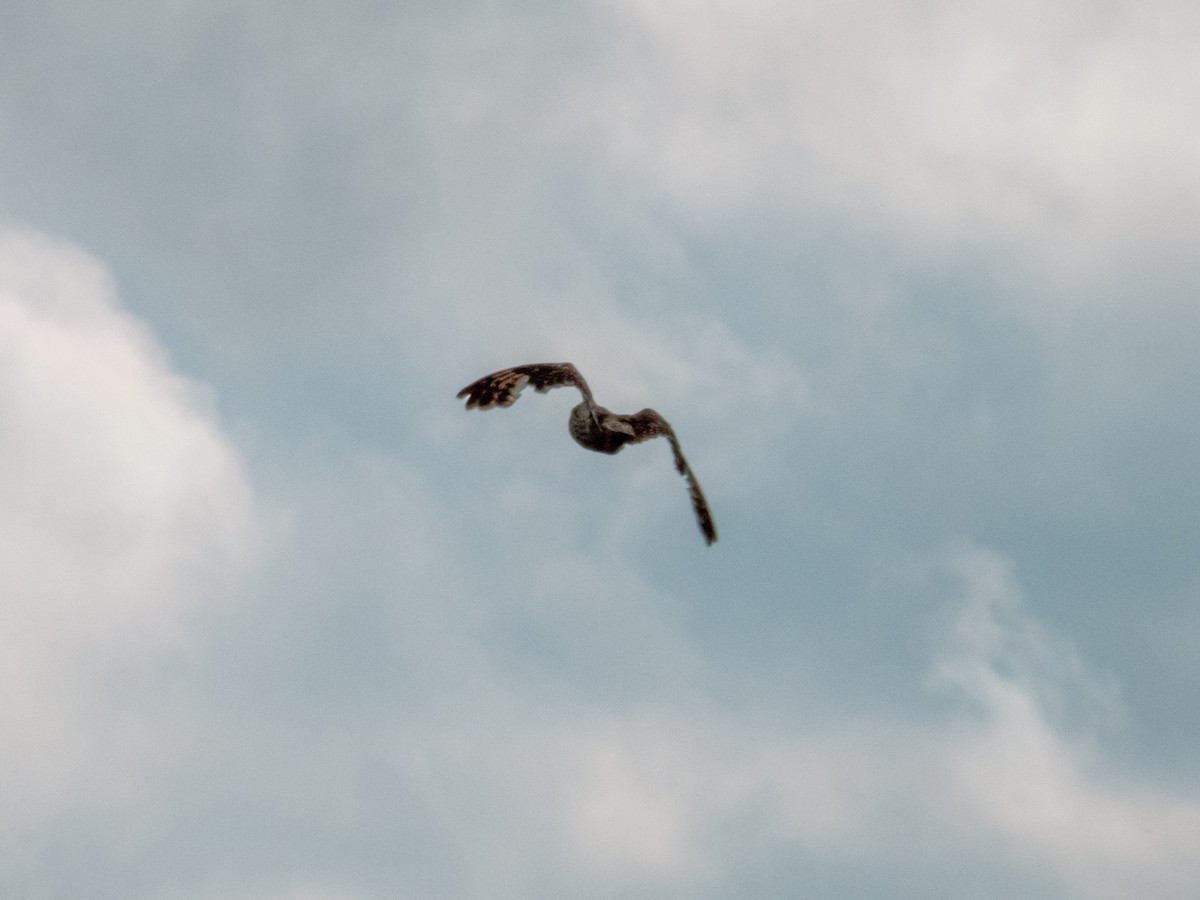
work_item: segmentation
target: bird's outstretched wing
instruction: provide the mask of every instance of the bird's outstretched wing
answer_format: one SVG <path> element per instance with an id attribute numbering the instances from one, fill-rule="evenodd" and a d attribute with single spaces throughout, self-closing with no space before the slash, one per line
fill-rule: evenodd
<path id="1" fill-rule="evenodd" d="M 682 452 L 677 438 L 671 427 L 663 417 L 652 409 L 644 409 L 637 413 L 619 417 L 632 428 L 634 433 L 629 443 L 637 443 L 661 436 L 667 437 L 672 450 L 676 469 L 686 480 L 696 517 L 707 544 L 712 545 L 717 539 L 717 532 L 709 509 L 699 484 Z"/>
<path id="2" fill-rule="evenodd" d="M 573 386 L 579 389 L 588 403 L 595 405 L 591 393 L 585 381 L 576 368 L 571 363 L 545 363 L 516 366 L 490 374 L 474 382 L 457 393 L 458 398 L 466 397 L 466 407 L 487 410 L 497 406 L 506 407 L 511 406 L 525 387 L 531 384 L 537 392 L 545 392 L 555 387 Z"/>

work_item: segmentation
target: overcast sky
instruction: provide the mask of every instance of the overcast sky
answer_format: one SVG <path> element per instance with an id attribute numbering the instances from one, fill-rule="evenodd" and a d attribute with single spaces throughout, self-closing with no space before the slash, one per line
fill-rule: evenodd
<path id="1" fill-rule="evenodd" d="M 391 898 L 710 898 L 1188 900 L 1200 895 L 1200 233 L 1200 7 L 1192 0 L 811 0 L 316 2 L 6 0 L 0 37 L 0 895 L 45 900 L 367 900 Z M 582 452 L 565 432 L 574 392 L 527 393 L 509 410 L 466 412 L 454 394 L 474 378 L 515 363 L 572 360 L 605 406 L 627 413 L 651 405 L 671 421 L 711 503 L 721 541 L 706 548 L 662 440 L 609 457 Z"/>

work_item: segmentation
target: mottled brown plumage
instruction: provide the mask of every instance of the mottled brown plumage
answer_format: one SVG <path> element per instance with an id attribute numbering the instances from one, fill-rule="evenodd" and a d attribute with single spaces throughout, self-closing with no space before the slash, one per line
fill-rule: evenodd
<path id="1" fill-rule="evenodd" d="M 531 385 L 540 393 L 556 387 L 573 386 L 579 389 L 585 399 L 571 410 L 568 426 L 572 438 L 583 447 L 601 453 L 614 454 L 627 444 L 637 443 L 661 436 L 666 437 L 672 449 L 676 470 L 686 479 L 697 521 L 709 546 L 717 540 L 716 529 L 700 486 L 682 453 L 679 443 L 670 425 L 653 409 L 644 409 L 632 415 L 618 415 L 596 404 L 586 383 L 576 368 L 571 363 L 547 363 L 518 366 L 493 373 L 463 388 L 457 396 L 466 399 L 466 407 L 484 409 L 511 406 L 525 387 Z"/>

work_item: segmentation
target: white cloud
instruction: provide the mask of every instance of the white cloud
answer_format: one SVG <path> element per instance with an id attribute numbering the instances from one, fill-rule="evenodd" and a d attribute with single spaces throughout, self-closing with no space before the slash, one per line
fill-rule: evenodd
<path id="1" fill-rule="evenodd" d="M 623 742 L 595 740 L 584 748 L 579 782 L 569 812 L 579 853 L 586 862 L 612 869 L 646 869 L 675 875 L 702 868 L 703 860 L 694 854 L 689 824 L 691 819 L 679 796 L 695 789 L 687 783 L 696 776 L 695 768 L 678 765 L 677 747 L 660 748 L 660 753 L 646 753 L 647 746 L 638 747 L 639 756 L 632 757 L 634 748 Z"/>
<path id="2" fill-rule="evenodd" d="M 123 802 L 141 779 L 154 777 L 155 737 L 127 701 L 144 690 L 141 680 L 170 654 L 186 649 L 183 621 L 200 597 L 220 597 L 219 585 L 231 585 L 254 542 L 252 498 L 236 455 L 221 433 L 202 389 L 173 372 L 148 332 L 118 308 L 111 278 L 99 263 L 74 247 L 29 232 L 7 229 L 0 233 L 0 576 L 5 590 L 0 612 L 1 730 L 9 736 L 0 752 L 0 797 L 6 810 L 3 832 L 10 851 L 69 809 Z M 113 830 L 138 825 L 130 811 Z"/>
<path id="3" fill-rule="evenodd" d="M 1039 895 L 1075 898 L 1185 898 L 1200 885 L 1194 847 L 1200 844 L 1200 802 L 1145 785 L 1105 760 L 1104 738 L 1116 722 L 1112 684 L 1081 662 L 1068 643 L 1050 636 L 1026 611 L 1005 562 L 994 554 L 974 549 L 953 553 L 938 563 L 961 581 L 952 621 L 932 659 L 933 685 L 958 699 L 932 725 L 887 718 L 822 718 L 798 729 L 779 725 L 768 712 L 722 709 L 699 698 L 667 704 L 650 702 L 604 714 L 557 708 L 538 712 L 538 725 L 524 719 L 521 693 L 509 694 L 505 715 L 515 730 L 491 732 L 486 740 L 432 739 L 457 751 L 408 749 L 436 766 L 438 780 L 451 784 L 469 772 L 504 772 L 509 785 L 529 782 L 530 756 L 538 761 L 537 811 L 523 807 L 538 822 L 539 849 L 596 884 L 657 883 L 707 896 L 738 882 L 752 862 L 794 856 L 833 866 L 890 865 L 898 879 L 941 884 L 948 866 L 1004 873 L 1005 883 L 1023 885 Z M 505 840 L 500 858 L 530 852 Z"/>
<path id="4" fill-rule="evenodd" d="M 1052 640 L 1021 608 L 1020 596 L 1004 561 L 983 551 L 958 553 L 952 564 L 965 586 L 964 609 L 957 619 L 953 641 L 938 666 L 937 677 L 962 692 L 977 713 L 956 724 L 951 733 L 946 772 L 952 794 L 965 810 L 998 834 L 1022 856 L 1043 862 L 1057 872 L 1073 897 L 1189 897 L 1200 885 L 1200 867 L 1194 851 L 1200 844 L 1200 802 L 1140 786 L 1105 763 L 1097 729 L 1064 727 L 1062 713 L 1063 701 L 1082 702 L 1109 718 L 1114 700 L 1106 680 L 1088 672 L 1067 645 Z"/>
<path id="5" fill-rule="evenodd" d="M 1186 35 L 1196 27 L 1195 5 L 1156 2 L 1130 17 L 1110 4 L 1085 2 L 993 4 L 785 4 L 772 0 L 735 6 L 718 0 L 688 5 L 670 0 L 631 0 L 620 4 L 634 24 L 628 47 L 599 107 L 614 158 L 630 170 L 647 172 L 686 208 L 703 217 L 739 216 L 773 210 L 775 215 L 848 218 L 869 232 L 884 231 L 920 254 L 958 253 L 966 241 L 1016 242 L 1037 259 L 1080 277 L 1127 255 L 1129 225 L 1178 233 L 1194 210 L 1200 184 L 1192 161 L 1200 148 L 1200 129 L 1187 111 L 1195 108 L 1200 87 Z"/>

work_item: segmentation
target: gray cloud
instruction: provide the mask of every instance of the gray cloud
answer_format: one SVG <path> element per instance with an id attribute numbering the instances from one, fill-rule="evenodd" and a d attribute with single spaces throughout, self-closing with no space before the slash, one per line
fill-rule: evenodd
<path id="1" fill-rule="evenodd" d="M 1191 7 L 1162 2 L 1128 14 L 1106 4 L 856 8 L 650 3 L 495 8 L 123 3 L 101 15 L 70 2 L 17 5 L 0 41 L 0 213 L 89 249 L 15 232 L 4 243 L 5 557 L 24 592 L 6 606 L 6 658 L 17 671 L 5 713 L 25 737 L 9 746 L 3 879 L 14 894 L 279 898 L 778 895 L 959 897 L 966 882 L 999 897 L 1175 896 L 1196 884 L 1195 652 L 1196 414 L 1193 67 L 1183 42 Z M 706 554 L 664 448 L 648 444 L 610 459 L 579 453 L 563 432 L 567 396 L 527 396 L 511 410 L 467 415 L 452 393 L 491 368 L 538 359 L 573 359 L 612 407 L 657 406 L 677 427 L 717 514 L 723 541 Z"/>

